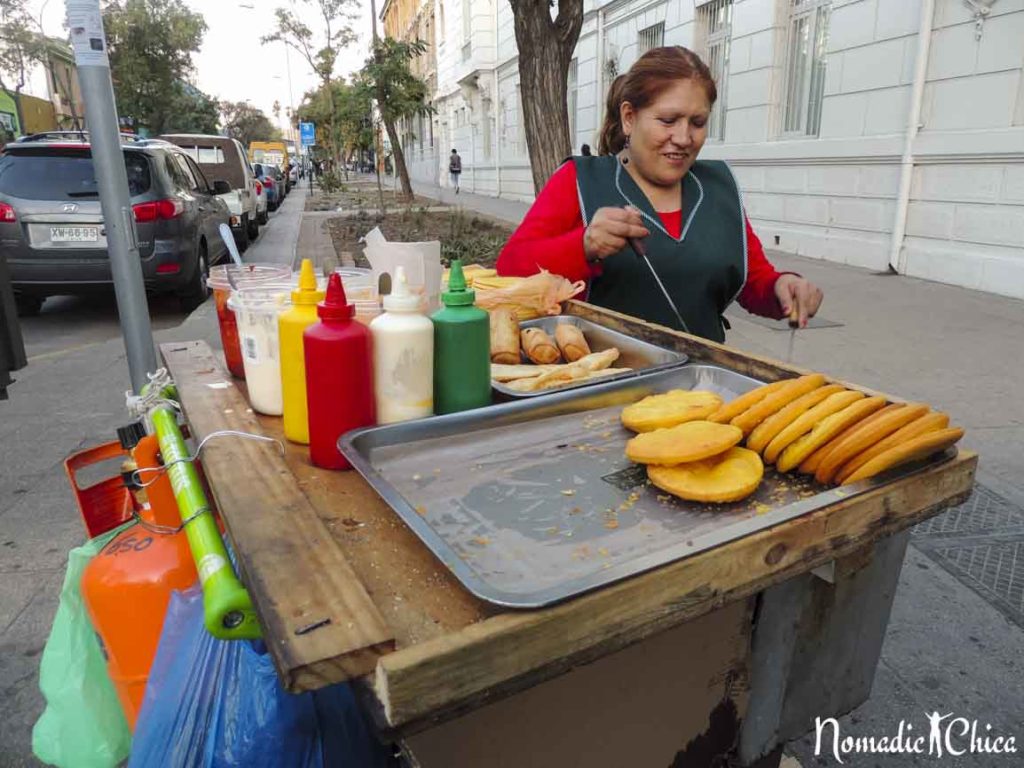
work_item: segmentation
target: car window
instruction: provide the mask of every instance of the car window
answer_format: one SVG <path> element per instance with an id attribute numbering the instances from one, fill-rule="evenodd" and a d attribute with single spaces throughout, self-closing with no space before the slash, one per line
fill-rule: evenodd
<path id="1" fill-rule="evenodd" d="M 190 169 L 197 181 L 199 191 L 209 191 L 212 189 L 212 185 L 197 164 L 190 158 L 184 158 Z"/>
<path id="2" fill-rule="evenodd" d="M 86 151 L 62 152 L 49 149 L 11 152 L 0 155 L 0 193 L 25 199 L 52 200 L 98 199 L 99 195 L 92 158 Z M 147 192 L 151 186 L 151 176 L 148 158 L 140 152 L 125 152 L 124 156 L 130 195 L 135 196 Z"/>
<path id="3" fill-rule="evenodd" d="M 181 149 L 188 154 L 191 158 L 199 163 L 208 164 L 217 164 L 226 162 L 222 148 L 218 146 L 209 147 L 205 146 L 180 146 Z"/>
<path id="4" fill-rule="evenodd" d="M 199 192 L 205 190 L 205 185 L 201 185 L 189 165 L 186 156 L 175 154 L 174 158 L 182 173 L 187 180 L 187 187 L 190 191 Z"/>
<path id="5" fill-rule="evenodd" d="M 164 163 L 166 171 L 171 179 L 175 189 L 183 191 L 187 191 L 191 189 L 191 181 L 176 162 L 173 153 L 167 153 L 164 157 Z"/>

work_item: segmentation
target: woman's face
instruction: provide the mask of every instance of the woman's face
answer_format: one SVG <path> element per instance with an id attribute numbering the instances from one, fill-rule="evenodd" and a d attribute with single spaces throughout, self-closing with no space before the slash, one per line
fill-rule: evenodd
<path id="1" fill-rule="evenodd" d="M 660 186 L 673 186 L 679 182 L 691 167 L 706 140 L 707 128 L 711 107 L 704 87 L 695 79 L 677 80 L 666 89 L 647 107 L 636 111 L 629 102 L 622 103 L 620 116 L 624 132 L 630 138 L 629 155 L 631 164 L 647 181 Z"/>

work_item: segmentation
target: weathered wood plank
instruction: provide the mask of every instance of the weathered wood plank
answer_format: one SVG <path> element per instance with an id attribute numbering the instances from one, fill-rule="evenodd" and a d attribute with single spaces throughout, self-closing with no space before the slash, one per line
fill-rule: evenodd
<path id="1" fill-rule="evenodd" d="M 268 647 L 284 686 L 289 690 L 303 690 L 363 675 L 373 670 L 379 657 L 394 647 L 392 633 L 316 511 L 302 493 L 276 445 L 251 440 L 223 438 L 209 442 L 201 455 L 204 472 L 238 557 L 242 579 L 253 598 Z M 197 441 L 218 430 L 236 430 L 261 434 L 260 423 L 222 365 L 203 341 L 161 344 L 163 358 L 177 386 L 186 417 Z M 314 630 L 299 631 L 328 620 Z"/>
<path id="2" fill-rule="evenodd" d="M 548 609 L 499 615 L 455 633 L 382 657 L 373 684 L 390 726 L 399 727 L 427 718 L 441 718 L 447 710 L 496 699 L 706 613 L 726 603 L 743 598 L 835 558 L 849 554 L 880 537 L 903 530 L 936 513 L 938 509 L 964 501 L 971 491 L 978 456 L 963 450 L 954 460 L 840 503 Z"/>

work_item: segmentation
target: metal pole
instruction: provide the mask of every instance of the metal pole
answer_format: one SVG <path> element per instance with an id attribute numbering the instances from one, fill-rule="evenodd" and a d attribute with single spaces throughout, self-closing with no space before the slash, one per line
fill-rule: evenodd
<path id="1" fill-rule="evenodd" d="M 126 174 L 99 0 L 66 0 L 66 9 L 89 133 L 91 151 L 98 187 L 121 328 L 126 348 L 132 389 L 138 393 L 148 380 L 146 374 L 157 370 L 157 363 Z"/>

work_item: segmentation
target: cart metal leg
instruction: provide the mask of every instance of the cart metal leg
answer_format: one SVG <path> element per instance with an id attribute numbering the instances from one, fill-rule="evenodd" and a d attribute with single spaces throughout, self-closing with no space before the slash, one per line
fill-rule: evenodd
<path id="1" fill-rule="evenodd" d="M 811 574 L 801 575 L 761 593 L 755 617 L 751 654 L 750 699 L 741 731 L 739 755 L 741 764 L 745 766 L 814 728 L 815 717 L 836 717 L 852 710 L 868 699 L 881 650 L 910 533 L 906 530 L 835 562 L 833 583 Z"/>

